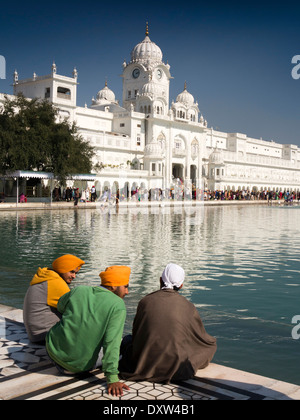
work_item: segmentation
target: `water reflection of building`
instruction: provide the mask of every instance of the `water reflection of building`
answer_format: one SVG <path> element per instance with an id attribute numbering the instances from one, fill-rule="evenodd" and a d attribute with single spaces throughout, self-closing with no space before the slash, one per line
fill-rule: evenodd
<path id="1" fill-rule="evenodd" d="M 97 190 L 102 191 L 107 188 L 114 192 L 122 188 L 129 191 L 139 187 L 148 189 L 153 188 L 169 188 L 178 178 L 199 187 L 203 186 L 211 190 L 235 190 L 239 189 L 260 190 L 300 190 L 300 151 L 296 145 L 286 145 L 260 139 L 249 138 L 246 134 L 221 132 L 209 127 L 200 111 L 199 106 L 183 81 L 183 90 L 171 104 L 169 100 L 169 89 L 171 78 L 170 65 L 164 62 L 162 51 L 149 37 L 148 27 L 144 40 L 136 45 L 131 52 L 130 60 L 123 63 L 123 101 L 121 106 L 106 81 L 104 88 L 100 90 L 92 100 L 90 106 L 77 107 L 77 94 L 78 74 L 75 68 L 71 77 L 59 75 L 55 62 L 49 75 L 39 77 L 34 73 L 32 78 L 20 80 L 17 71 L 14 75 L 14 94 L 22 93 L 29 98 L 46 98 L 60 108 L 61 118 L 68 118 L 77 124 L 83 137 L 96 149 L 95 162 L 101 165 L 96 181 Z M 4 100 L 4 95 L 0 94 L 0 102 Z"/>

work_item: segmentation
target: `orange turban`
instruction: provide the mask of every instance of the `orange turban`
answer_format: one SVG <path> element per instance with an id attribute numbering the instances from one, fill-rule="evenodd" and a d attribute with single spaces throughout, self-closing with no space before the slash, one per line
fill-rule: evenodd
<path id="1" fill-rule="evenodd" d="M 129 267 L 125 266 L 113 266 L 106 268 L 106 270 L 105 271 L 100 273 L 101 283 L 104 286 L 109 286 L 113 287 L 124 286 L 128 285 L 130 276 L 131 270 Z"/>
<path id="2" fill-rule="evenodd" d="M 53 262 L 52 265 L 53 270 L 60 274 L 64 274 L 68 272 L 72 271 L 79 267 L 79 270 L 84 263 L 85 265 L 85 262 L 75 256 L 68 254 L 60 257 Z"/>

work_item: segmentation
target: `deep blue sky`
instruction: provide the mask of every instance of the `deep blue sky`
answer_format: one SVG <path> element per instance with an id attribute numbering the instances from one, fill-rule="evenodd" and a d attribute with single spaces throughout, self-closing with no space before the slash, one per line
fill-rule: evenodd
<path id="1" fill-rule="evenodd" d="M 170 89 L 170 102 L 183 90 L 186 79 L 188 88 L 198 102 L 200 110 L 208 121 L 208 126 L 227 132 L 240 132 L 256 138 L 300 145 L 300 80 L 295 80 L 291 77 L 292 57 L 300 54 L 300 7 L 293 1 L 275 2 L 254 1 L 249 2 L 217 1 L 210 4 L 206 1 L 188 2 L 162 1 L 108 2 L 87 0 L 83 2 L 66 1 L 60 2 L 54 0 L 50 2 L 2 2 L 0 8 L 0 54 L 6 58 L 6 80 L 0 80 L 0 93 L 12 93 L 12 74 L 16 68 L 20 79 L 31 77 L 34 71 L 40 76 L 50 73 L 52 62 L 56 62 L 58 74 L 70 76 L 75 65 L 79 74 L 79 81 L 77 102 L 78 106 L 90 105 L 91 99 L 103 87 L 107 77 L 109 87 L 115 92 L 116 98 L 122 101 L 122 64 L 124 60 L 129 61 L 131 49 L 145 38 L 145 22 L 149 21 L 150 38 L 162 49 L 164 62 L 169 62 L 173 78 Z"/>

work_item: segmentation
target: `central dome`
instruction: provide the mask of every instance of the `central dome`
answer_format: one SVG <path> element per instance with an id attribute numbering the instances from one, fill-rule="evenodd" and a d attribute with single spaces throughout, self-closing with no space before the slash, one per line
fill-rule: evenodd
<path id="1" fill-rule="evenodd" d="M 162 62 L 163 55 L 161 50 L 155 43 L 151 41 L 149 37 L 148 26 L 147 26 L 145 39 L 142 42 L 135 46 L 131 53 L 131 62 L 140 62 L 146 64 L 144 63 L 152 62 L 156 64 Z"/>

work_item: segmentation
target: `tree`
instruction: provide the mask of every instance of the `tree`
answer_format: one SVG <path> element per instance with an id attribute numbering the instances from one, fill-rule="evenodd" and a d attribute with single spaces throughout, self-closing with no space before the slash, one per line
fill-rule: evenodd
<path id="1" fill-rule="evenodd" d="M 39 170 L 52 172 L 64 184 L 67 177 L 77 173 L 90 173 L 93 167 L 92 158 L 94 150 L 79 134 L 75 124 L 70 125 L 67 120 L 59 121 L 59 110 L 46 100 L 33 99 L 29 100 L 19 95 L 13 99 L 6 97 L 0 113 L 0 173 L 4 174 L 9 171 L 20 170 Z"/>

